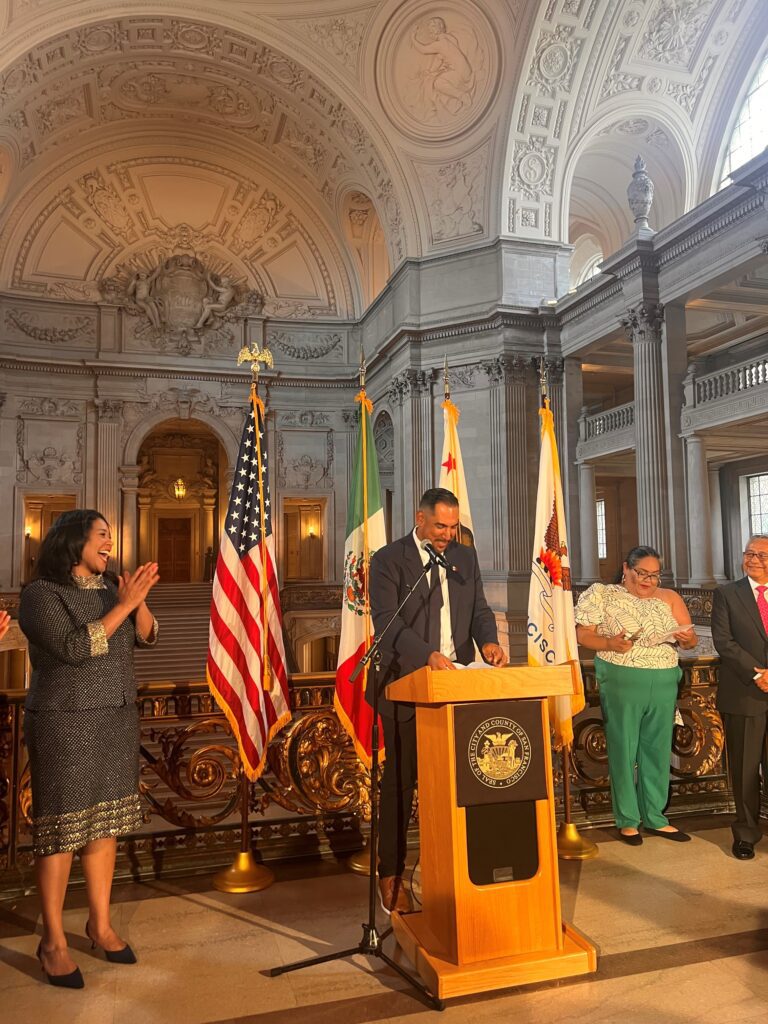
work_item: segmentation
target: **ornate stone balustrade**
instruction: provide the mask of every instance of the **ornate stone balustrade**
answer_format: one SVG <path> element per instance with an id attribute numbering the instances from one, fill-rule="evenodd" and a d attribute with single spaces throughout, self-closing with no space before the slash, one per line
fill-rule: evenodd
<path id="1" fill-rule="evenodd" d="M 577 457 L 581 462 L 611 453 L 633 449 L 635 442 L 635 414 L 634 401 L 594 414 L 583 413 L 579 420 L 579 441 L 577 447 Z"/>
<path id="2" fill-rule="evenodd" d="M 150 684 L 140 687 L 141 737 L 141 788 L 145 825 L 141 832 L 118 842 L 118 878 L 164 877 L 211 870 L 231 863 L 240 841 L 235 774 L 237 754 L 227 723 L 204 684 Z M 266 860 L 350 851 L 361 846 L 361 825 L 369 816 L 368 778 L 333 710 L 333 674 L 294 675 L 291 680 L 292 722 L 272 741 L 265 775 L 250 787 L 250 838 L 259 858 Z M 672 812 L 729 810 L 730 802 L 724 766 L 722 726 L 714 704 L 718 661 L 712 657 L 685 663 L 679 703 L 684 725 L 676 728 L 672 760 Z M 0 892 L 17 892 L 31 882 L 30 781 L 22 730 L 24 691 L 0 692 Z M 592 664 L 584 663 L 587 709 L 576 719 L 572 782 L 575 821 L 603 823 L 611 818 L 604 731 Z M 556 782 L 559 794 L 562 781 L 557 757 Z"/>
<path id="3" fill-rule="evenodd" d="M 690 369 L 684 383 L 684 406 L 682 416 L 682 428 L 687 432 L 703 426 L 712 426 L 759 414 L 768 411 L 768 357 L 756 356 L 735 365 L 701 375 L 696 374 L 694 366 Z"/>

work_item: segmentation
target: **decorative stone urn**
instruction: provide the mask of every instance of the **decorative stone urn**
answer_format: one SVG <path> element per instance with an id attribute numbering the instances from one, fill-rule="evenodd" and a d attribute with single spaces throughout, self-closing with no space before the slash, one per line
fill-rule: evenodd
<path id="1" fill-rule="evenodd" d="M 654 184 L 647 172 L 645 162 L 639 154 L 635 160 L 633 176 L 627 190 L 628 203 L 634 217 L 634 221 L 639 229 L 651 230 L 648 221 L 648 215 L 651 209 L 654 192 Z"/>

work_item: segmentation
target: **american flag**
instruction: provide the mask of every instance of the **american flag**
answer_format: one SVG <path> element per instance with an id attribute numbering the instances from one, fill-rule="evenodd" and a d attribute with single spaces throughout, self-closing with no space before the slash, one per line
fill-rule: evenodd
<path id="1" fill-rule="evenodd" d="M 275 561 L 268 479 L 264 406 L 253 388 L 248 418 L 244 427 L 213 585 L 207 666 L 207 678 L 212 693 L 228 719 L 238 743 L 244 771 L 251 780 L 258 779 L 264 768 L 268 741 L 290 720 L 287 672 Z"/>

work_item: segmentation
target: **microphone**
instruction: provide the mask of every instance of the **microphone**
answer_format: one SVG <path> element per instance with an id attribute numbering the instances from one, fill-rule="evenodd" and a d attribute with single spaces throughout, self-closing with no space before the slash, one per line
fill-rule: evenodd
<path id="1" fill-rule="evenodd" d="M 442 554 L 438 553 L 431 543 L 426 543 L 424 547 L 428 554 L 431 562 L 447 570 L 453 569 Z"/>

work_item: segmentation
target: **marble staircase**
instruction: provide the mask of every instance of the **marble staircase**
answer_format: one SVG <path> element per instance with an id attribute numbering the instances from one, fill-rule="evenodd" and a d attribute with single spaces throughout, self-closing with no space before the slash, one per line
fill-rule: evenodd
<path id="1" fill-rule="evenodd" d="M 135 654 L 135 668 L 137 683 L 160 681 L 200 681 L 205 679 L 205 667 L 208 644 L 209 617 L 212 584 L 206 583 L 158 583 L 150 597 L 149 604 L 159 623 L 159 634 L 157 646 L 149 650 L 137 648 Z"/>

